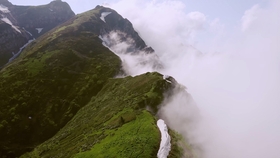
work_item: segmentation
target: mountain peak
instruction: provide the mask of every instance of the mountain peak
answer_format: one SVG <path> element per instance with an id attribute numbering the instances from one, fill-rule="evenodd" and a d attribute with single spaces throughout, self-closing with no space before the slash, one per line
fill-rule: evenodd
<path id="1" fill-rule="evenodd" d="M 34 6 L 22 6 L 14 5 L 7 0 L 0 0 L 0 28 L 4 28 L 0 30 L 0 68 L 4 65 L 8 63 L 11 59 L 15 57 L 14 55 L 19 53 L 21 47 L 25 45 L 30 39 L 37 38 L 53 28 L 75 16 L 75 13 L 71 9 L 68 3 L 58 0 L 53 1 L 46 5 Z M 6 47 L 2 47 L 3 44 Z"/>
<path id="2" fill-rule="evenodd" d="M 105 26 L 101 33 L 102 34 L 107 34 L 111 32 L 112 31 L 119 31 L 123 33 L 125 33 L 125 37 L 122 38 L 125 39 L 130 38 L 134 40 L 134 47 L 137 49 L 145 51 L 148 53 L 154 52 L 154 51 L 150 46 L 149 48 L 146 44 L 136 31 L 134 30 L 133 25 L 128 19 L 124 18 L 114 10 L 110 8 L 104 7 L 99 5 L 93 10 L 99 10 L 99 14 L 102 20 L 103 15 L 102 14 L 108 15 L 107 17 L 106 15 L 106 20 L 104 19 Z"/>
<path id="3" fill-rule="evenodd" d="M 12 4 L 12 3 L 7 0 L 0 0 L 0 5 L 4 5 L 8 7 L 13 5 Z"/>
<path id="4" fill-rule="evenodd" d="M 61 0 L 55 0 L 51 1 L 48 5 L 54 6 L 52 5 L 58 5 L 63 6 L 68 8 L 66 9 L 70 8 L 69 4 L 68 3 Z"/>

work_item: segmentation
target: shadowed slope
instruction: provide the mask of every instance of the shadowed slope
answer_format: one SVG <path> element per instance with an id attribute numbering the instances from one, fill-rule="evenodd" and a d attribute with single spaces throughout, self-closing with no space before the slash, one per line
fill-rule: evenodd
<path id="1" fill-rule="evenodd" d="M 58 1 L 53 1 L 48 4 L 44 5 L 36 6 L 18 6 L 13 4 L 6 0 L 0 0 L 0 5 L 8 10 L 4 12 L 0 11 L 0 68 L 8 63 L 9 59 L 11 59 L 20 49 L 23 46 L 30 40 L 38 37 L 42 35 L 46 32 L 61 24 L 66 21 L 75 16 L 74 12 L 72 11 L 70 7 L 66 2 Z M 9 27 L 2 25 L 3 22 L 11 27 Z"/>

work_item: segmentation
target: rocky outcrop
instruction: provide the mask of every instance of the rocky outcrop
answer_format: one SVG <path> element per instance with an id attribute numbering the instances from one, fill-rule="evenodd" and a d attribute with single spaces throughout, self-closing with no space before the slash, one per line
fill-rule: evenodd
<path id="1" fill-rule="evenodd" d="M 0 0 L 0 17 L 0 27 L 4 29 L 0 29 L 0 69 L 3 65 L 7 64 L 10 58 L 13 57 L 13 54 L 17 53 L 23 45 L 27 43 L 31 39 L 36 38 L 42 35 L 46 32 L 50 30 L 73 17 L 75 15 L 68 4 L 64 2 L 57 0 L 50 3 L 46 5 L 38 6 L 18 6 L 13 4 L 6 0 Z"/>
<path id="2" fill-rule="evenodd" d="M 12 10 L 14 18 L 17 20 L 19 26 L 23 27 L 28 31 L 36 38 L 55 27 L 71 18 L 75 15 L 68 4 L 59 0 L 56 0 L 46 5 L 38 6 L 35 7 L 31 6 L 14 6 Z"/>
<path id="3" fill-rule="evenodd" d="M 13 6 L 13 4 L 7 0 L 0 0 L 0 4 L 1 4 L 7 7 Z"/>
<path id="4" fill-rule="evenodd" d="M 73 23 L 72 28 L 74 29 L 78 29 L 81 31 L 90 31 L 88 30 L 95 32 L 96 35 L 101 35 L 101 36 L 109 34 L 112 31 L 119 32 L 119 36 L 121 36 L 121 40 L 125 41 L 129 39 L 130 39 L 131 51 L 129 52 L 137 52 L 137 50 L 145 51 L 147 53 L 151 53 L 155 51 L 150 47 L 146 45 L 146 44 L 136 31 L 135 31 L 131 22 L 124 18 L 115 11 L 115 10 L 101 6 L 97 6 L 96 8 L 85 13 L 88 15 L 87 18 L 82 18 L 83 15 L 78 15 L 73 19 L 70 20 L 66 23 Z M 82 22 L 85 24 L 81 27 L 75 27 L 75 22 Z M 90 23 L 89 21 L 95 21 Z"/>
<path id="5" fill-rule="evenodd" d="M 0 50 L 0 67 L 4 65 L 3 64 L 7 63 L 12 56 L 17 53 L 17 52 L 23 45 L 27 43 L 29 37 L 27 33 L 25 32 L 19 33 L 21 32 L 16 31 L 12 26 L 2 21 L 0 21 L 0 41 L 1 45 Z"/>

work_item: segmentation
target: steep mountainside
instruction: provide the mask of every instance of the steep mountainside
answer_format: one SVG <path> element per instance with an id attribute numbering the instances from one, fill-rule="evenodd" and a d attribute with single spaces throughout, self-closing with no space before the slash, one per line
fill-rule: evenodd
<path id="1" fill-rule="evenodd" d="M 60 24 L 68 20 L 73 17 L 74 17 L 74 13 L 66 2 L 62 2 L 61 0 L 55 0 L 46 5 L 36 6 L 17 6 L 15 5 L 12 9 L 13 15 L 17 22 L 20 27 L 23 27 L 28 31 L 36 38 L 41 35 L 55 27 L 59 24 Z"/>
<path id="2" fill-rule="evenodd" d="M 57 0 L 50 3 L 46 5 L 38 6 L 20 6 L 14 5 L 7 0 L 0 0 L 0 46 L 0 67 L 7 63 L 8 63 L 9 59 L 19 51 L 21 47 L 25 45 L 30 39 L 36 38 L 55 27 L 71 18 L 75 15 L 68 4 L 64 2 Z M 6 27 L 8 23 L 9 27 Z"/>
<path id="3" fill-rule="evenodd" d="M 0 51 L 0 67 L 7 63 L 8 62 L 10 58 L 12 58 L 14 54 L 16 54 L 23 45 L 25 45 L 30 37 L 29 36 L 26 32 L 20 32 L 16 31 L 13 27 L 5 22 L 0 20 L 0 46 L 1 44 Z"/>
<path id="4" fill-rule="evenodd" d="M 127 20 L 122 18 L 119 14 L 110 9 L 98 6 L 95 9 L 79 15 L 53 30 L 43 35 L 29 45 L 19 57 L 0 71 L 0 103 L 1 107 L 0 118 L 0 134 L 2 139 L 0 141 L 1 156 L 7 155 L 11 157 L 19 155 L 34 148 L 36 146 L 52 136 L 66 124 L 76 113 L 79 109 L 88 103 L 91 97 L 97 95 L 109 78 L 113 77 L 120 71 L 121 65 L 120 59 L 112 52 L 102 45 L 102 41 L 98 38 L 100 34 L 109 32 L 114 30 L 118 31 L 122 31 L 121 26 L 127 28 L 126 36 L 135 39 L 135 48 L 146 50 L 147 46 L 134 30 L 131 23 Z M 105 18 L 109 22 L 105 22 L 100 18 L 103 11 L 109 11 L 112 13 Z M 118 18 L 116 19 L 112 18 L 112 23 L 109 16 Z"/>
<path id="5" fill-rule="evenodd" d="M 128 38 L 132 40 L 131 50 L 140 50 L 149 53 L 153 53 L 153 49 L 147 46 L 135 30 L 130 22 L 115 11 L 98 5 L 96 8 L 82 14 L 77 15 L 66 22 L 45 33 L 27 46 L 20 56 L 0 70 L 0 157 L 6 158 L 23 157 L 98 157 L 139 157 L 156 157 L 160 142 L 160 132 L 156 125 L 156 113 L 166 93 L 178 83 L 170 77 L 168 82 L 160 73 L 148 73 L 134 77 L 113 78 L 122 71 L 120 58 L 103 45 L 100 35 L 105 35 L 113 31 L 121 32 L 124 41 Z M 182 139 L 176 132 L 171 132 L 172 146 L 170 157 L 181 157 L 182 150 L 176 143 Z M 0 22 L 0 27 L 11 29 L 11 26 Z M 28 23 L 33 26 L 37 24 L 36 20 Z M 63 3 L 58 0 L 50 3 Z"/>

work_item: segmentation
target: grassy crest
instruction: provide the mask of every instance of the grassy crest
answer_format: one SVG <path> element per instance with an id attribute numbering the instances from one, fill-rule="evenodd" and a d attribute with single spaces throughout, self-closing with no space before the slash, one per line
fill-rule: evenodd
<path id="1" fill-rule="evenodd" d="M 88 104 L 79 111 L 72 120 L 53 137 L 39 146 L 32 152 L 24 155 L 23 158 L 39 156 L 42 157 L 51 157 L 55 158 L 64 157 L 97 157 L 128 157 L 154 157 L 156 156 L 160 141 L 160 133 L 156 125 L 156 121 L 153 115 L 145 109 L 151 106 L 154 110 L 160 104 L 163 99 L 163 93 L 172 85 L 165 81 L 159 73 L 149 73 L 135 77 L 127 77 L 123 79 L 110 79 L 107 83 L 97 95 L 91 99 L 90 103 Z M 153 93 L 153 97 L 146 94 Z"/>

